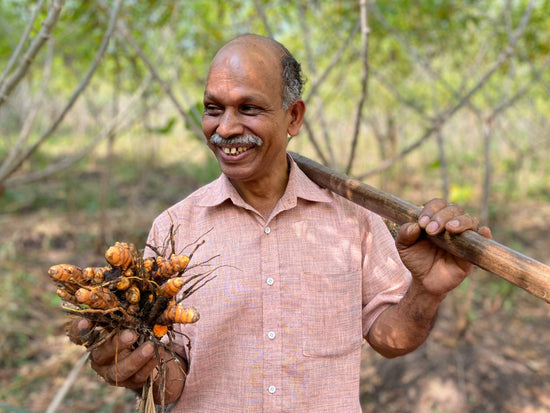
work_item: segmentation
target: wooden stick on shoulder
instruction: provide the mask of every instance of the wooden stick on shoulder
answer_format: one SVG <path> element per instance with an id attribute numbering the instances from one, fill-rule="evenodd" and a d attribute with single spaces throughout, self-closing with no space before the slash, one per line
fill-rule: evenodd
<path id="1" fill-rule="evenodd" d="M 550 267 L 494 241 L 483 237 L 476 232 L 470 230 L 458 235 L 453 235 L 446 233 L 436 236 L 427 236 L 431 241 L 451 254 L 466 260 L 494 274 L 540 298 L 550 303 Z M 334 171 L 301 155 L 290 152 L 293 159 L 310 179 L 319 185 L 330 190 L 359 205 L 399 225 L 417 220 L 421 211 L 420 207 L 340 173 Z"/>

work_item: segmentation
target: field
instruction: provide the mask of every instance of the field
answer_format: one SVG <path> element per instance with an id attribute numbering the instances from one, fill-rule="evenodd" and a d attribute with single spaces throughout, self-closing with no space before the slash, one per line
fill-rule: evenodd
<path id="1" fill-rule="evenodd" d="M 151 220 L 162 210 L 217 173 L 209 161 L 206 167 L 185 167 L 179 162 L 144 166 L 144 160 L 119 157 L 111 159 L 116 173 L 110 183 L 109 208 L 101 209 L 98 202 L 105 159 L 99 157 L 93 162 L 83 163 L 76 172 L 68 172 L 60 178 L 5 194 L 0 224 L 2 239 L 0 250 L 2 320 L 4 337 L 0 345 L 0 412 L 44 412 L 66 382 L 73 384 L 58 406 L 58 412 L 131 412 L 135 402 L 133 393 L 104 384 L 86 364 L 73 379 L 70 374 L 86 352 L 70 342 L 64 332 L 67 319 L 46 272 L 51 264 L 66 262 L 88 265 L 102 264 L 105 247 L 116 240 L 123 240 L 143 246 Z M 405 357 L 389 360 L 381 358 L 364 345 L 361 395 L 365 413 L 383 411 L 419 413 L 430 412 L 471 413 L 541 413 L 550 411 L 550 362 L 548 355 L 550 316 L 547 304 L 493 276 L 479 270 L 446 300 L 431 337 L 419 350 Z M 550 237 L 550 205 L 526 200 L 502 206 L 493 226 L 495 239 L 549 264 Z M 201 179 L 198 172 L 210 171 Z"/>

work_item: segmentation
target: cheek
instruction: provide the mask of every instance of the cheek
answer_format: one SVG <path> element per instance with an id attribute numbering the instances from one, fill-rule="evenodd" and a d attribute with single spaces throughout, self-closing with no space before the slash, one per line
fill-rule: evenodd
<path id="1" fill-rule="evenodd" d="M 216 128 L 216 123 L 215 121 L 208 117 L 203 116 L 201 121 L 201 125 L 203 133 L 207 138 L 213 134 Z"/>
<path id="2" fill-rule="evenodd" d="M 255 119 L 248 122 L 245 126 L 246 130 L 250 133 L 260 136 L 262 139 L 271 141 L 274 145 L 278 141 L 283 133 L 281 129 L 281 124 L 272 121 L 270 122 L 266 122 L 256 121 Z"/>

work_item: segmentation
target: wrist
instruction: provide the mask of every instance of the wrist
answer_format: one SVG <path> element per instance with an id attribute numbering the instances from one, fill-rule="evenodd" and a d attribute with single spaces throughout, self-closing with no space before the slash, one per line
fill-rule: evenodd
<path id="1" fill-rule="evenodd" d="M 424 283 L 420 280 L 413 278 L 410 285 L 408 290 L 408 294 L 416 300 L 422 300 L 421 302 L 428 304 L 434 304 L 438 306 L 444 300 L 447 295 L 447 292 L 436 292 L 426 287 Z"/>
<path id="2" fill-rule="evenodd" d="M 435 321 L 441 303 L 447 295 L 445 294 L 436 294 L 432 292 L 423 285 L 421 281 L 413 280 L 408 290 L 401 303 L 401 308 L 403 317 L 410 318 L 413 322 L 416 328 L 431 330 Z"/>

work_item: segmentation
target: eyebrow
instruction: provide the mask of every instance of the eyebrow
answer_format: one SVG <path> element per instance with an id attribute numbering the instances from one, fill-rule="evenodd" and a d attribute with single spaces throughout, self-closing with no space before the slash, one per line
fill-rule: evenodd
<path id="1" fill-rule="evenodd" d="M 252 94 L 250 94 L 246 95 L 240 96 L 239 101 L 243 101 L 253 103 L 261 103 L 264 101 L 260 96 Z M 220 100 L 214 95 L 205 91 L 205 92 L 203 96 L 203 100 L 207 100 L 218 101 Z"/>

